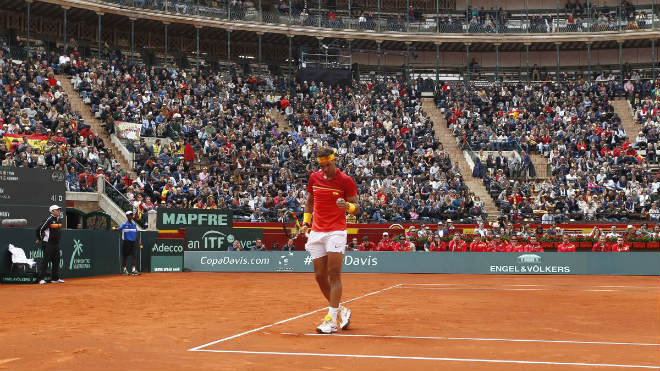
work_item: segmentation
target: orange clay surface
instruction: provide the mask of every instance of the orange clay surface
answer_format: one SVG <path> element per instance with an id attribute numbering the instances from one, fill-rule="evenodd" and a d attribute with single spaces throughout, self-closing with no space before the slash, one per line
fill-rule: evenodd
<path id="1" fill-rule="evenodd" d="M 335 336 L 314 336 L 315 328 L 326 310 L 291 319 L 326 306 L 311 274 L 275 273 L 173 273 L 169 274 L 145 274 L 139 277 L 111 276 L 69 280 L 64 284 L 0 286 L 0 369 L 17 370 L 236 370 L 539 370 L 636 370 L 660 368 L 660 298 L 659 277 L 583 276 L 525 276 L 344 274 L 344 300 L 361 297 L 347 305 L 353 312 L 351 328 Z M 264 326 L 268 327 L 191 351 L 190 349 Z"/>

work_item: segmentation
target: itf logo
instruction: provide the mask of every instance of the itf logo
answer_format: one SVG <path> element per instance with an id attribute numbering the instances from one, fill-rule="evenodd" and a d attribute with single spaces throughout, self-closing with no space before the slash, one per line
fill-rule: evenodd
<path id="1" fill-rule="evenodd" d="M 304 260 L 304 264 L 307 265 L 308 265 L 312 264 L 313 260 L 311 256 L 309 255 L 307 255 Z"/>

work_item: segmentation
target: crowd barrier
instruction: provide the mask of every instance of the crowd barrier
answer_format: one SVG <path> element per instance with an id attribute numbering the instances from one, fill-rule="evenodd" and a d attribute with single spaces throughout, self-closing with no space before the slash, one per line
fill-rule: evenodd
<path id="1" fill-rule="evenodd" d="M 595 253 L 591 252 L 557 253 L 553 252 L 535 253 L 375 252 L 347 251 L 344 262 L 344 272 L 375 273 L 454 273 L 477 274 L 543 274 L 610 275 L 660 275 L 660 251 L 652 250 L 627 253 Z M 313 272 L 313 266 L 311 257 L 304 251 L 222 251 L 215 249 L 200 249 L 183 238 L 159 238 L 158 232 L 140 232 L 143 248 L 139 250 L 138 263 L 142 272 L 181 272 L 185 270 L 209 272 Z M 82 230 L 64 230 L 62 234 L 60 268 L 62 278 L 69 278 L 116 274 L 120 273 L 120 233 L 116 231 Z M 35 233 L 34 229 L 6 228 L 0 230 L 0 274 L 3 283 L 34 282 L 34 275 L 10 273 L 11 259 L 8 249 L 9 243 L 22 248 L 28 257 L 39 261 L 43 256 L 42 250 L 35 242 Z"/>
<path id="2" fill-rule="evenodd" d="M 572 253 L 511 253 L 399 252 L 356 252 L 352 251 L 345 254 L 343 271 L 361 273 L 422 273 L 473 274 L 540 274 L 565 275 L 569 274 L 582 275 L 660 275 L 660 252 L 608 253 L 578 252 Z M 306 252 L 294 251 L 232 252 L 220 251 L 184 251 L 184 269 L 194 271 L 217 272 L 313 272 L 312 258 Z"/>

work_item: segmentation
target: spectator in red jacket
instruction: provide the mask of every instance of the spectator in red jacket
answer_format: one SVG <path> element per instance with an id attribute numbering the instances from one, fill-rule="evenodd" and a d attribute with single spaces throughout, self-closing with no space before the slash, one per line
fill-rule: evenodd
<path id="1" fill-rule="evenodd" d="M 535 236 L 531 236 L 529 241 L 525 247 L 525 252 L 544 252 L 544 250 L 540 243 L 537 241 L 537 237 Z"/>
<path id="2" fill-rule="evenodd" d="M 491 252 L 506 252 L 508 248 L 509 250 L 511 249 L 510 244 L 506 241 L 501 239 L 499 235 L 495 235 L 488 245 L 488 251 Z"/>
<path id="3" fill-rule="evenodd" d="M 605 235 L 601 234 L 598 239 L 598 240 L 593 246 L 592 251 L 595 252 L 607 252 L 611 251 L 611 247 L 609 243 L 607 243 Z"/>
<path id="4" fill-rule="evenodd" d="M 449 243 L 449 251 L 456 252 L 463 252 L 467 251 L 467 243 L 461 239 L 459 234 L 454 234 L 453 238 Z"/>
<path id="5" fill-rule="evenodd" d="M 406 252 L 411 251 L 415 251 L 415 244 L 411 241 L 409 236 L 405 234 L 405 240 L 400 242 L 396 243 L 394 247 L 394 251 L 404 251 Z"/>
<path id="6" fill-rule="evenodd" d="M 527 244 L 523 242 L 519 241 L 512 241 L 509 246 L 510 246 L 510 252 L 525 252 L 525 251 Z"/>
<path id="7" fill-rule="evenodd" d="M 447 251 L 447 244 L 441 240 L 439 236 L 435 235 L 429 247 L 429 251 Z"/>
<path id="8" fill-rule="evenodd" d="M 384 232 L 382 236 L 382 238 L 379 242 L 377 246 L 377 251 L 394 251 L 394 241 L 391 240 L 388 232 Z"/>
<path id="9" fill-rule="evenodd" d="M 359 251 L 373 251 L 377 248 L 376 247 L 374 243 L 369 241 L 368 236 L 363 236 L 362 241 L 362 242 L 359 246 Z"/>
<path id="10" fill-rule="evenodd" d="M 575 252 L 576 250 L 576 245 L 570 242 L 567 234 L 562 235 L 562 243 L 558 245 L 557 250 L 557 252 Z"/>
<path id="11" fill-rule="evenodd" d="M 618 239 L 617 237 L 617 241 L 615 244 L 611 245 L 611 251 L 614 252 L 629 252 L 630 250 L 630 246 L 625 244 L 624 241 L 623 237 L 619 237 Z"/>
<path id="12" fill-rule="evenodd" d="M 488 243 L 485 236 L 480 236 L 479 238 L 474 240 L 470 245 L 470 252 L 486 252 L 488 248 Z"/>

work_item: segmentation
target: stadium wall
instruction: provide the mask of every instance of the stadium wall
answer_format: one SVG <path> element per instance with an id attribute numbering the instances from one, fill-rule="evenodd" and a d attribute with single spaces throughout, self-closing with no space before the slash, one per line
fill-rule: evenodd
<path id="1" fill-rule="evenodd" d="M 592 70 L 596 70 L 597 65 L 618 65 L 619 61 L 618 49 L 591 49 L 591 56 Z M 623 62 L 631 64 L 639 64 L 652 63 L 652 55 L 649 48 L 624 48 L 623 53 Z M 561 50 L 560 66 L 588 66 L 588 61 L 586 50 Z M 500 68 L 517 67 L 525 67 L 526 61 L 526 54 L 524 50 L 513 52 L 500 52 Z M 556 67 L 556 50 L 544 52 L 535 51 L 529 53 L 529 64 L 530 68 L 535 64 L 544 67 Z M 465 66 L 466 62 L 466 52 L 449 52 L 443 51 L 438 62 L 441 67 L 452 66 Z M 494 52 L 478 52 L 470 51 L 470 60 L 475 59 L 481 67 L 496 67 L 496 56 Z M 417 51 L 417 58 L 410 61 L 414 65 L 422 65 L 435 66 L 436 60 L 436 52 L 429 52 Z M 378 55 L 374 53 L 353 53 L 353 62 L 362 65 L 378 65 Z M 380 60 L 383 66 L 400 66 L 406 64 L 406 57 L 402 55 L 389 55 L 385 53 Z"/>
<path id="2" fill-rule="evenodd" d="M 384 252 L 375 253 L 351 251 L 346 253 L 343 271 L 361 273 L 435 273 L 458 274 L 541 274 L 564 275 L 570 274 L 583 275 L 660 275 L 660 252 L 645 252 L 621 254 L 603 254 L 583 252 L 569 253 L 428 253 Z M 191 251 L 184 253 L 184 269 L 194 271 L 217 272 L 313 272 L 312 258 L 305 252 L 251 252 Z"/>
<path id="3" fill-rule="evenodd" d="M 660 275 L 660 251 L 649 250 L 630 253 L 597 253 L 587 252 L 565 253 L 460 253 L 360 252 L 352 251 L 346 253 L 345 262 L 345 272 L 378 273 L 456 273 L 479 274 L 595 274 L 618 275 Z M 159 237 L 157 232 L 141 232 L 141 238 L 144 248 L 139 250 L 139 265 L 143 272 L 180 272 L 185 270 L 215 272 L 312 272 L 312 264 L 308 254 L 303 251 L 254 251 L 232 252 L 209 249 L 189 249 L 186 240 L 177 236 L 186 231 L 165 232 Z M 85 277 L 120 273 L 120 240 L 118 231 L 66 230 L 62 234 L 60 267 L 62 278 Z M 27 257 L 39 261 L 42 257 L 42 250 L 34 242 L 34 230 L 30 229 L 0 229 L 0 273 L 3 283 L 26 283 L 35 281 L 34 275 L 10 273 L 11 263 L 8 247 L 10 243 L 24 250 Z M 235 228 L 231 232 L 238 236 L 249 231 Z"/>

